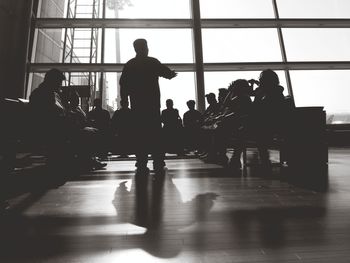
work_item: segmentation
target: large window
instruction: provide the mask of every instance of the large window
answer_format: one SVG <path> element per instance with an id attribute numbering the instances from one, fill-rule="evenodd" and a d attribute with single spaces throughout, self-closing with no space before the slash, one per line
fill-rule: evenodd
<path id="1" fill-rule="evenodd" d="M 38 0 L 38 11 L 36 15 L 33 32 L 30 64 L 28 66 L 28 95 L 40 82 L 45 71 L 53 67 L 59 68 L 67 74 L 68 84 L 83 83 L 91 86 L 90 105 L 93 98 L 102 97 L 104 106 L 112 112 L 119 106 L 119 79 L 124 63 L 134 56 L 132 44 L 136 38 L 147 38 L 151 55 L 178 72 L 178 77 L 170 81 L 161 78 L 161 104 L 164 109 L 166 99 L 173 98 L 175 107 L 183 114 L 186 109 L 186 100 L 195 99 L 200 110 L 205 108 L 205 94 L 211 92 L 217 93 L 219 88 L 226 87 L 234 80 L 240 78 L 257 78 L 262 69 L 271 68 L 278 73 L 285 95 L 294 96 L 296 106 L 323 106 L 327 112 L 329 122 L 350 122 L 350 106 L 347 102 L 350 87 L 346 84 L 350 69 L 350 0 L 195 0 Z"/>

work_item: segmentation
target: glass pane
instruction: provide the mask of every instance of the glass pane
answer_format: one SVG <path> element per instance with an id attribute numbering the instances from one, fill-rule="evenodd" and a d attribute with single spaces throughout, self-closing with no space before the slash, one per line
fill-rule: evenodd
<path id="1" fill-rule="evenodd" d="M 39 5 L 40 11 L 37 17 L 48 18 L 50 17 L 55 18 L 61 18 L 66 17 L 66 10 L 68 1 L 66 0 L 42 0 L 41 3 L 41 8 Z"/>
<path id="2" fill-rule="evenodd" d="M 120 95 L 119 88 L 119 81 L 121 74 L 122 73 L 111 72 L 107 72 L 109 73 L 104 73 L 105 79 L 104 84 L 105 98 L 105 102 L 108 108 L 110 108 L 114 111 L 118 109 L 120 106 L 120 100 L 119 93 Z"/>
<path id="3" fill-rule="evenodd" d="M 67 17 L 67 10 L 68 12 L 68 18 L 102 18 L 102 0 L 42 0 L 38 17 L 47 18 L 63 18 Z"/>
<path id="4" fill-rule="evenodd" d="M 204 76 L 205 80 L 205 94 L 212 93 L 216 94 L 216 98 L 218 99 L 218 92 L 219 88 L 228 88 L 229 84 L 234 81 L 238 79 L 244 79 L 248 80 L 252 79 L 259 80 L 260 71 L 233 71 L 231 72 L 205 72 Z M 283 92 L 286 97 L 288 92 L 285 75 L 284 71 L 274 71 L 279 75 L 280 85 L 284 87 L 284 91 Z"/>
<path id="5" fill-rule="evenodd" d="M 63 41 L 62 41 L 64 34 L 64 29 L 37 29 L 36 32 L 36 39 L 35 37 L 33 48 L 35 52 L 31 62 L 42 63 L 57 63 L 62 62 L 63 46 Z"/>
<path id="6" fill-rule="evenodd" d="M 277 3 L 280 17 L 283 18 L 350 18 L 350 0 L 277 0 Z"/>
<path id="7" fill-rule="evenodd" d="M 106 11 L 106 17 L 109 18 L 190 18 L 189 0 L 146 0 L 126 0 L 122 1 L 116 0 L 107 0 Z"/>
<path id="8" fill-rule="evenodd" d="M 163 78 L 159 78 L 159 81 L 161 93 L 161 108 L 164 109 L 165 107 L 165 101 L 168 99 L 173 99 L 174 103 L 174 107 L 178 109 L 181 117 L 187 111 L 187 107 L 186 102 L 191 99 L 195 100 L 195 81 L 193 72 L 179 72 L 177 77 L 169 80 Z M 105 96 L 106 104 L 111 108 L 115 110 L 120 107 L 119 88 L 119 84 L 120 73 L 105 73 L 105 90 L 106 98 Z"/>
<path id="9" fill-rule="evenodd" d="M 29 99 L 29 97 L 32 91 L 38 87 L 40 83 L 42 83 L 44 79 L 44 73 L 40 73 L 34 72 L 36 73 L 31 73 L 29 74 L 27 94 L 27 99 Z"/>
<path id="10" fill-rule="evenodd" d="M 350 60 L 350 51 L 349 47 L 350 39 L 350 29 L 337 28 L 329 29 L 323 28 L 301 29 L 294 29 L 291 28 L 283 30 L 284 39 L 288 61 L 346 61 Z"/>
<path id="11" fill-rule="evenodd" d="M 272 2 L 271 0 L 214 0 L 200 0 L 200 9 L 202 18 L 273 18 L 274 16 Z"/>
<path id="12" fill-rule="evenodd" d="M 203 47 L 203 58 L 205 63 L 216 62 L 260 62 L 267 61 L 271 62 L 282 61 L 278 37 L 276 29 L 202 29 Z"/>
<path id="13" fill-rule="evenodd" d="M 65 73 L 67 81 L 69 85 L 80 86 L 90 86 L 90 95 L 89 97 L 85 97 L 81 99 L 81 105 L 82 107 L 86 112 L 91 108 L 93 100 L 96 98 L 100 98 L 101 96 L 100 79 L 101 74 L 100 73 L 92 72 L 72 72 L 68 73 Z M 86 95 L 83 89 L 81 89 L 77 88 L 78 93 L 82 96 L 83 94 Z M 104 99 L 102 104 L 103 108 L 106 108 L 106 104 L 104 103 Z M 103 99 L 105 97 L 105 93 L 103 89 L 102 95 Z"/>
<path id="14" fill-rule="evenodd" d="M 88 85 L 93 86 L 96 84 L 98 84 L 97 75 L 96 73 L 92 72 L 93 73 L 85 72 L 71 72 L 70 74 L 66 73 L 66 78 L 69 84 L 72 85 Z"/>
<path id="15" fill-rule="evenodd" d="M 193 63 L 192 44 L 192 35 L 190 29 L 106 29 L 105 34 L 106 39 L 105 44 L 105 63 L 124 63 L 135 56 L 133 45 L 134 40 L 138 38 L 144 38 L 147 40 L 149 49 L 149 56 L 157 58 L 163 63 Z"/>
<path id="16" fill-rule="evenodd" d="M 97 18 L 102 17 L 102 0 L 76 0 L 72 2 L 73 3 L 69 6 L 70 8 L 70 16 L 74 18 Z"/>
<path id="17" fill-rule="evenodd" d="M 349 101 L 350 95 L 350 84 L 348 80 L 350 75 L 350 70 L 339 70 L 325 71 L 318 70 L 314 71 L 290 71 L 296 107 L 311 106 L 324 106 L 328 117 L 327 123 L 350 123 L 350 105 Z"/>
<path id="18" fill-rule="evenodd" d="M 40 29 L 36 30 L 36 35 L 34 43 L 34 48 L 35 52 L 31 62 L 44 63 L 62 63 L 63 59 L 63 52 L 65 52 L 64 61 L 66 63 L 99 63 L 101 60 L 101 29 L 91 28 L 84 29 L 76 28 L 68 28 L 67 30 L 63 29 Z"/>

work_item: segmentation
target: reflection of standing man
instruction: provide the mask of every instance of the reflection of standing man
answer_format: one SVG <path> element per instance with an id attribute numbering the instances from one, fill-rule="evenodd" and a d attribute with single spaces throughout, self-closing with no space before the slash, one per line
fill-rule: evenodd
<path id="1" fill-rule="evenodd" d="M 161 77 L 171 79 L 178 74 L 163 65 L 156 59 L 148 56 L 148 48 L 146 39 L 136 39 L 133 44 L 136 54 L 135 58 L 131 59 L 125 64 L 120 81 L 120 89 L 121 101 L 126 100 L 130 97 L 131 110 L 134 112 L 136 129 L 135 137 L 137 146 L 136 155 L 137 160 L 136 164 L 138 172 L 147 171 L 147 156 L 149 152 L 152 153 L 153 163 L 154 170 L 162 170 L 165 165 L 164 158 L 164 152 L 161 148 L 161 143 L 159 140 L 161 136 L 160 103 L 160 92 L 158 78 Z"/>

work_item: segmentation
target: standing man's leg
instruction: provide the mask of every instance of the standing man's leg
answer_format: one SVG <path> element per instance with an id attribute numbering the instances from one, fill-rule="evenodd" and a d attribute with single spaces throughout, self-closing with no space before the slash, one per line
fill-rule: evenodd
<path id="1" fill-rule="evenodd" d="M 147 170 L 148 154 L 149 151 L 148 146 L 148 138 L 149 134 L 148 129 L 148 123 L 147 116 L 141 111 L 142 112 L 138 111 L 139 112 L 135 112 L 135 132 L 131 135 L 135 138 L 133 142 L 135 146 L 136 162 L 135 166 L 136 166 L 138 171 L 142 172 Z"/>
<path id="2" fill-rule="evenodd" d="M 147 152 L 142 151 L 138 151 L 136 154 L 136 162 L 135 167 L 136 165 L 137 169 L 146 169 L 148 160 L 148 156 Z"/>

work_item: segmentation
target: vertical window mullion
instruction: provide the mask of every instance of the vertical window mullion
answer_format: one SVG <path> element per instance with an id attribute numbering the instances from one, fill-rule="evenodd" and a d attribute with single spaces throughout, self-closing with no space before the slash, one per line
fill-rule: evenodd
<path id="1" fill-rule="evenodd" d="M 287 64 L 287 59 L 285 46 L 283 37 L 282 30 L 280 26 L 278 26 L 277 29 L 280 46 L 283 63 Z M 287 87 L 289 95 L 291 96 L 293 100 L 292 100 L 294 103 L 294 98 L 293 93 L 291 80 L 289 70 L 287 69 L 286 68 L 285 73 L 287 83 Z M 278 20 L 279 18 L 279 16 L 277 4 L 276 0 L 272 0 L 273 7 L 274 11 L 275 19 Z"/>
<path id="2" fill-rule="evenodd" d="M 201 31 L 200 5 L 199 0 L 191 0 L 191 5 L 193 33 L 193 46 L 195 58 L 196 82 L 196 98 L 198 110 L 202 112 L 205 110 L 205 96 L 204 77 L 203 54 L 202 38 Z"/>
<path id="3" fill-rule="evenodd" d="M 105 25 L 104 22 L 101 28 L 101 62 L 102 66 L 104 64 L 105 42 Z M 99 80 L 100 84 L 100 97 L 102 100 L 102 95 L 104 82 L 104 78 L 105 72 L 101 71 L 103 72 L 100 72 L 100 76 Z M 106 9 L 106 0 L 102 0 L 102 19 L 105 19 L 106 17 L 106 13 L 105 15 Z M 95 97 L 95 94 L 94 95 Z"/>

